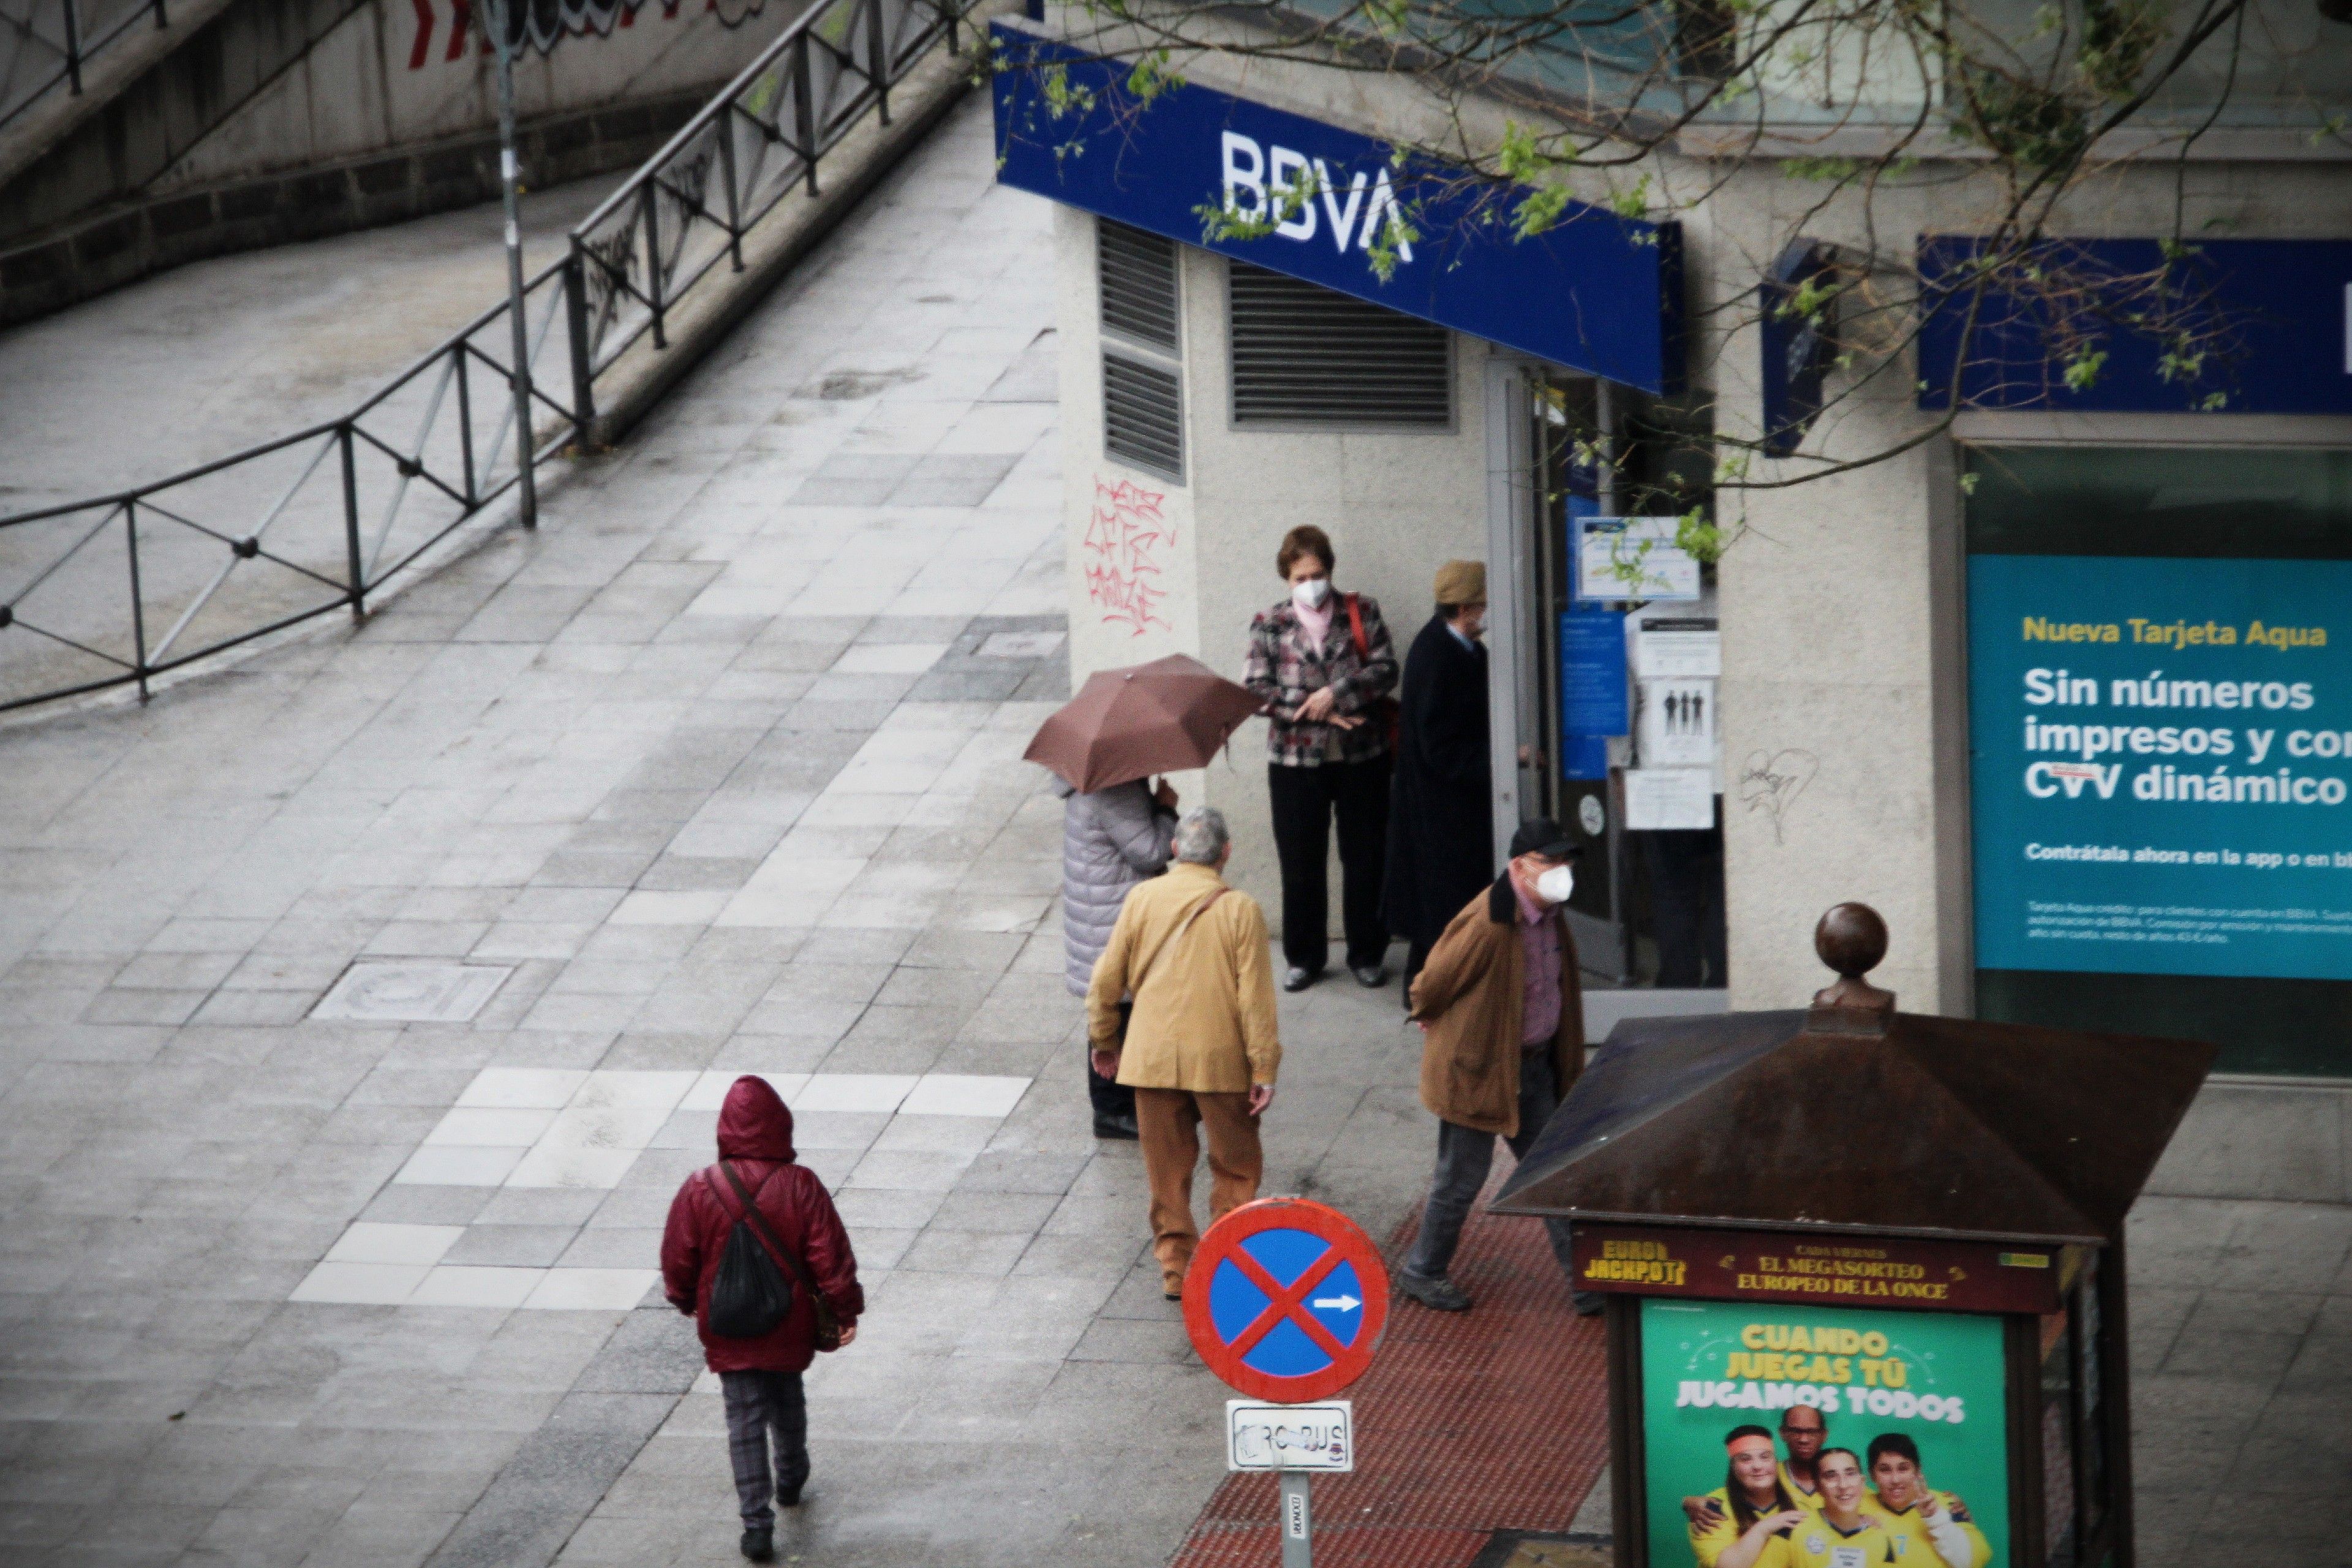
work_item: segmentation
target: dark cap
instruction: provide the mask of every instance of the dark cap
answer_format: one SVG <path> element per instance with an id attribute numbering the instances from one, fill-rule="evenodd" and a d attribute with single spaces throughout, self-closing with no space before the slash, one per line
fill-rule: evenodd
<path id="1" fill-rule="evenodd" d="M 1565 861 L 1580 858 L 1581 847 L 1570 839 L 1557 822 L 1548 817 L 1536 817 L 1522 822 L 1512 837 L 1508 856 L 1515 859 L 1524 855 L 1534 854 L 1548 859 Z"/>

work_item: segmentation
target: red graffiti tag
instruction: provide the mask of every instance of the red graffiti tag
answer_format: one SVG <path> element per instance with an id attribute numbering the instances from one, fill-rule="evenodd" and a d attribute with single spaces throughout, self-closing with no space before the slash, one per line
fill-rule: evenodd
<path id="1" fill-rule="evenodd" d="M 1162 516 L 1163 493 L 1145 490 L 1127 480 L 1109 485 L 1097 478 L 1093 508 L 1081 545 L 1087 590 L 1091 601 L 1101 608 L 1103 624 L 1124 624 L 1138 637 L 1150 626 L 1170 627 L 1154 611 L 1167 592 L 1157 583 L 1164 567 L 1163 552 L 1175 542 L 1174 529 Z"/>

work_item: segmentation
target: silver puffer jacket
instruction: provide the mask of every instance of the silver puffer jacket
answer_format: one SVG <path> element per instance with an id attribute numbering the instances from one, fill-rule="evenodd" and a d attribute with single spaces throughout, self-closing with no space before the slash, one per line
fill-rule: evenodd
<path id="1" fill-rule="evenodd" d="M 1127 892 L 1136 884 L 1164 870 L 1171 858 L 1175 816 L 1158 808 L 1142 780 L 1081 794 L 1056 777 L 1052 786 L 1065 800 L 1064 905 L 1067 988 L 1075 996 L 1086 994 L 1094 967 L 1105 948 Z"/>

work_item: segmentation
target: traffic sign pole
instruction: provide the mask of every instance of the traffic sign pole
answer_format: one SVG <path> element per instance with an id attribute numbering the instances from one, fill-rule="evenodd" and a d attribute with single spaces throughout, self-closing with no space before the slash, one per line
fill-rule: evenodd
<path id="1" fill-rule="evenodd" d="M 1278 1473 L 1280 1491 L 1280 1514 L 1282 1532 L 1282 1568 L 1312 1568 L 1311 1518 L 1309 1492 L 1310 1472 L 1286 1469 Z"/>

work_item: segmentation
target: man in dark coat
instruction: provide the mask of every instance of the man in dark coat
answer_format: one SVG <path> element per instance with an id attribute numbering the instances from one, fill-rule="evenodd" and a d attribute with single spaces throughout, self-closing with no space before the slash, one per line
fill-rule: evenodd
<path id="1" fill-rule="evenodd" d="M 725 1098 L 716 1131 L 720 1164 L 688 1176 L 673 1200 L 660 1254 L 667 1297 L 680 1311 L 695 1317 L 709 1366 L 720 1379 L 742 1523 L 741 1553 L 755 1563 L 773 1561 L 772 1500 L 796 1507 L 809 1472 L 802 1374 L 814 1360 L 816 1329 L 815 1304 L 788 1262 L 778 1267 L 793 1289 L 793 1307 L 779 1326 L 758 1339 L 715 1336 L 709 1324 L 712 1291 L 730 1231 L 745 1213 L 725 1166 L 750 1190 L 777 1242 L 801 1260 L 841 1325 L 841 1343 L 849 1343 L 865 1305 L 851 1244 L 831 1197 L 815 1173 L 795 1163 L 791 1113 L 772 1085 L 749 1075 L 737 1079 Z M 769 1435 L 775 1440 L 774 1471 L 770 1470 Z"/>
<path id="2" fill-rule="evenodd" d="M 1482 642 L 1487 597 L 1483 563 L 1450 560 L 1435 574 L 1436 613 L 1416 636 L 1405 661 L 1400 694 L 1401 727 L 1392 791 L 1382 910 L 1389 930 L 1411 943 L 1404 981 L 1408 1008 L 1412 981 L 1450 920 L 1495 877 L 1486 651 Z"/>

